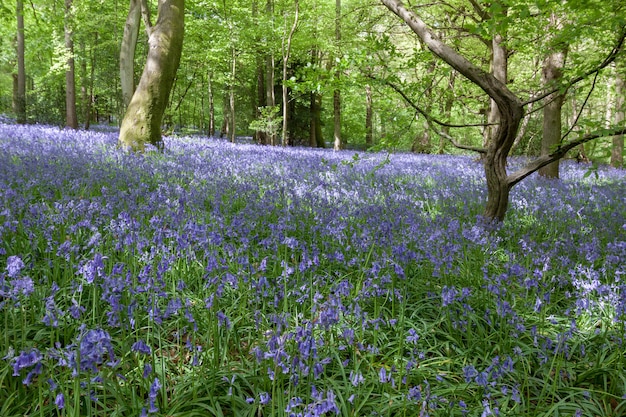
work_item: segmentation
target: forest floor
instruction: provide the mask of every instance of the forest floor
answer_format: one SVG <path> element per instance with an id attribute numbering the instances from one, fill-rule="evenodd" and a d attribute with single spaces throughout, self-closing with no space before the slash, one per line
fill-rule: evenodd
<path id="1" fill-rule="evenodd" d="M 480 217 L 486 197 L 482 166 L 471 157 L 376 153 L 257 146 L 185 137 L 166 138 L 166 153 L 126 154 L 116 148 L 116 132 L 69 131 L 50 127 L 0 124 L 0 395 L 0 416 L 381 416 L 626 416 L 626 172 L 603 167 L 591 172 L 588 166 L 564 161 L 559 181 L 532 176 L 513 188 L 508 216 L 502 224 L 487 223 Z"/>

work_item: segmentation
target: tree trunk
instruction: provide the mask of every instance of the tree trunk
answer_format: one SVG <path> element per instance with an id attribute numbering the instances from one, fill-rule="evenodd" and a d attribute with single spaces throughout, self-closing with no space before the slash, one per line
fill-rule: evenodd
<path id="1" fill-rule="evenodd" d="M 209 110 L 208 137 L 214 137 L 215 133 L 215 114 L 214 99 L 214 95 L 212 85 L 212 72 L 209 72 L 208 77 L 208 90 Z"/>
<path id="2" fill-rule="evenodd" d="M 504 38 L 500 33 L 493 36 L 491 48 L 492 62 L 491 64 L 492 68 L 491 72 L 495 78 L 505 84 L 507 83 L 508 59 L 508 54 Z M 486 126 L 484 133 L 484 146 L 487 146 L 490 141 L 494 139 L 500 117 L 498 106 L 492 98 L 490 101 L 490 108 L 487 117 L 488 126 Z"/>
<path id="3" fill-rule="evenodd" d="M 270 45 L 268 45 L 269 52 L 266 57 L 266 78 L 265 82 L 266 90 L 266 105 L 273 108 L 276 104 L 274 87 L 275 81 L 275 68 L 274 55 L 271 49 Z M 266 13 L 269 15 L 272 22 L 272 29 L 273 27 L 274 14 L 273 0 L 267 0 L 266 7 Z M 276 145 L 276 133 L 270 133 L 268 138 L 270 146 Z"/>
<path id="4" fill-rule="evenodd" d="M 131 100 L 135 89 L 134 78 L 134 58 L 141 18 L 141 4 L 139 0 L 130 0 L 129 11 L 124 28 L 119 57 L 120 76 L 122 95 L 122 100 L 123 106 L 122 113 L 125 111 Z"/>
<path id="5" fill-rule="evenodd" d="M 263 48 L 259 47 L 255 52 L 256 76 L 256 100 L 253 100 L 254 104 L 254 119 L 258 120 L 261 115 L 260 108 L 266 106 L 265 79 L 264 72 L 265 74 L 265 69 L 263 61 Z M 267 136 L 265 132 L 258 130 L 254 134 L 256 142 L 263 145 L 267 144 Z M 257 0 L 252 1 L 252 10 L 253 20 L 257 25 L 259 24 L 258 13 L 258 4 Z M 261 36 L 257 35 L 255 39 L 257 45 L 262 45 L 261 40 L 262 42 Z"/>
<path id="6" fill-rule="evenodd" d="M 283 116 L 282 127 L 282 146 L 287 146 L 289 133 L 288 125 L 289 117 L 289 106 L 287 81 L 288 75 L 288 63 L 290 56 L 292 39 L 298 25 L 299 11 L 299 1 L 295 0 L 295 10 L 293 22 L 287 38 L 283 38 L 282 51 L 282 70 L 283 74 L 282 91 Z"/>
<path id="7" fill-rule="evenodd" d="M 565 96 L 559 90 L 546 98 L 547 102 L 543 109 L 543 123 L 542 136 L 541 155 L 548 155 L 557 148 L 561 141 L 562 115 L 562 107 Z M 546 89 L 555 87 L 562 78 L 562 73 L 565 63 L 567 51 L 566 48 L 561 48 L 550 52 L 545 59 L 542 72 L 542 83 Z M 558 160 L 538 170 L 540 175 L 549 178 L 559 178 L 559 162 Z M 561 27 L 557 16 L 553 13 L 550 18 L 550 24 L 555 28 Z"/>
<path id="8" fill-rule="evenodd" d="M 213 73 L 209 71 L 208 80 L 208 85 L 209 105 L 209 129 L 208 134 L 211 139 L 215 134 L 215 99 L 213 96 Z"/>
<path id="9" fill-rule="evenodd" d="M 615 98 L 614 121 L 616 126 L 622 124 L 625 118 L 625 97 L 626 92 L 625 85 L 625 79 L 622 66 L 618 64 L 615 73 Z M 612 147 L 610 163 L 612 167 L 619 168 L 623 168 L 624 136 L 624 134 L 612 137 Z"/>
<path id="10" fill-rule="evenodd" d="M 231 143 L 235 143 L 236 139 L 236 124 L 235 93 L 236 71 L 237 58 L 236 53 L 235 47 L 233 44 L 231 52 L 232 53 L 231 70 L 231 78 L 229 92 L 229 110 L 230 118 L 229 116 L 230 126 L 229 139 Z"/>
<path id="11" fill-rule="evenodd" d="M 222 115 L 223 113 L 223 118 L 222 125 L 220 131 L 220 138 L 226 137 L 229 138 L 230 136 L 230 125 L 229 121 L 230 117 L 229 104 L 229 95 L 224 94 L 222 102 L 223 108 Z M 227 86 L 224 84 L 224 91 L 226 91 Z"/>
<path id="12" fill-rule="evenodd" d="M 90 109 L 89 86 L 89 79 L 87 75 L 87 56 L 86 47 L 84 41 L 80 41 L 80 52 L 82 56 L 80 74 L 82 83 L 81 84 L 81 95 L 82 111 L 84 123 L 84 129 L 88 130 L 90 126 Z"/>
<path id="13" fill-rule="evenodd" d="M 333 95 L 333 103 L 334 125 L 334 150 L 342 149 L 344 145 L 342 142 L 341 133 L 341 97 L 339 88 L 335 88 Z M 337 55 L 339 51 L 341 37 L 341 28 L 340 24 L 341 16 L 341 0 L 336 0 L 335 15 L 335 36 Z M 341 74 L 338 69 L 335 74 L 335 80 L 338 84 Z"/>
<path id="14" fill-rule="evenodd" d="M 440 40 L 424 22 L 414 13 L 406 9 L 400 0 L 381 0 L 384 5 L 403 20 L 432 52 L 461 74 L 478 86 L 497 104 L 500 115 L 500 123 L 497 128 L 493 140 L 488 146 L 485 153 L 484 164 L 488 195 L 484 215 L 488 219 L 500 221 L 504 219 L 508 205 L 510 188 L 514 185 L 507 179 L 506 164 L 508 155 L 516 135 L 523 113 L 522 101 L 510 91 L 503 82 L 476 66 Z"/>
<path id="15" fill-rule="evenodd" d="M 161 133 L 161 124 L 173 82 L 179 65 L 183 42 L 184 24 L 184 0 L 159 0 L 157 23 L 149 29 L 150 35 L 148 40 L 149 48 L 148 56 L 141 79 L 128 107 L 120 131 L 119 144 L 134 151 L 143 151 L 147 142 L 162 150 L 164 146 Z"/>
<path id="16" fill-rule="evenodd" d="M 23 4 L 23 0 L 17 0 L 16 8 L 17 28 L 17 68 L 18 66 L 17 76 L 16 91 L 14 103 L 14 110 L 16 114 L 17 123 L 22 124 L 26 123 L 27 119 L 26 112 L 26 85 L 25 62 L 25 48 L 24 25 Z"/>
<path id="17" fill-rule="evenodd" d="M 373 146 L 373 109 L 372 90 L 369 84 L 365 86 L 366 98 L 366 106 L 365 129 L 365 137 L 366 147 L 369 148 Z"/>
<path id="18" fill-rule="evenodd" d="M 64 29 L 65 35 L 65 45 L 68 55 L 66 73 L 66 127 L 74 129 L 78 129 L 78 123 L 76 107 L 75 71 L 75 66 L 73 42 L 72 23 L 72 4 L 73 0 L 65 0 L 65 25 Z"/>

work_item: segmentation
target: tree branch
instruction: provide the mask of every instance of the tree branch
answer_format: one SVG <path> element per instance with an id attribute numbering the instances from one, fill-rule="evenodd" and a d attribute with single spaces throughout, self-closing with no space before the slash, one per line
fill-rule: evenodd
<path id="1" fill-rule="evenodd" d="M 570 150 L 582 144 L 598 138 L 626 134 L 626 126 L 621 126 L 610 129 L 604 129 L 584 135 L 579 138 L 558 146 L 554 151 L 547 155 L 539 157 L 529 163 L 521 169 L 507 176 L 507 184 L 511 187 L 541 168 L 561 158 Z"/>
<path id="2" fill-rule="evenodd" d="M 456 147 L 460 149 L 468 150 L 480 153 L 486 153 L 486 149 L 481 147 L 476 147 L 468 145 L 464 145 L 456 142 L 454 138 L 445 132 L 433 127 L 432 122 L 443 127 L 456 128 L 466 127 L 487 126 L 484 124 L 456 125 L 442 122 L 434 118 L 418 106 L 397 86 L 389 81 L 383 80 L 383 82 L 399 94 L 400 94 L 405 101 L 418 113 L 425 117 L 429 128 L 433 130 L 438 135 L 447 139 Z"/>
<path id="3" fill-rule="evenodd" d="M 592 74 L 596 74 L 613 62 L 622 51 L 624 43 L 626 39 L 626 25 L 621 27 L 621 32 L 615 46 L 603 61 L 593 69 L 571 80 L 566 84 L 564 89 L 566 90 L 572 87 L 572 86 L 585 79 Z M 562 89 L 563 88 L 555 88 L 529 99 L 521 104 L 524 106 L 534 102 L 539 101 Z"/>
<path id="4" fill-rule="evenodd" d="M 576 126 L 580 117 L 581 116 L 584 109 L 587 104 L 590 97 L 595 88 L 597 79 L 600 73 L 596 73 L 594 77 L 592 85 L 580 109 L 568 131 L 562 136 L 561 141 L 563 141 L 573 130 Z"/>
<path id="5" fill-rule="evenodd" d="M 153 30 L 153 26 L 151 22 L 150 11 L 149 6 L 147 0 L 141 0 L 141 12 L 145 27 L 146 32 L 148 37 L 149 38 Z"/>

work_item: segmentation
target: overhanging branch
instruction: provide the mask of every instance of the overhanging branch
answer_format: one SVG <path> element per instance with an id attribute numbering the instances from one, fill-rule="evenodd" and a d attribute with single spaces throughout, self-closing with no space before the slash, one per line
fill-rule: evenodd
<path id="1" fill-rule="evenodd" d="M 598 138 L 614 136 L 626 134 L 626 127 L 621 126 L 610 129 L 604 129 L 584 135 L 576 139 L 560 145 L 552 152 L 547 155 L 539 157 L 532 161 L 523 168 L 507 176 L 507 184 L 511 187 L 541 168 L 561 158 L 570 150 L 582 144 Z"/>
<path id="2" fill-rule="evenodd" d="M 596 74 L 613 62 L 622 51 L 624 43 L 626 39 L 626 24 L 621 29 L 618 39 L 615 46 L 603 61 L 593 69 L 579 76 L 572 79 L 563 87 L 551 89 L 522 103 L 523 106 L 527 105 L 534 102 L 539 101 L 562 89 L 566 90 L 570 88 L 574 85 L 590 76 L 591 75 Z"/>
<path id="3" fill-rule="evenodd" d="M 448 140 L 456 147 L 460 149 L 468 150 L 480 153 L 486 153 L 486 149 L 481 147 L 476 147 L 457 143 L 455 139 L 445 132 L 435 128 L 432 124 L 434 123 L 443 127 L 456 128 L 466 127 L 487 126 L 486 124 L 455 125 L 439 121 L 423 110 L 412 101 L 400 88 L 390 81 L 384 80 L 382 81 L 399 94 L 400 94 L 407 103 L 426 119 L 429 128 L 430 128 L 438 135 Z"/>

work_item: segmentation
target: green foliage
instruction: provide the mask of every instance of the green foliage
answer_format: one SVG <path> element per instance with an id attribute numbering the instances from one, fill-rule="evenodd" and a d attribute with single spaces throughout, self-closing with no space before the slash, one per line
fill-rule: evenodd
<path id="1" fill-rule="evenodd" d="M 280 115 L 281 109 L 277 106 L 265 106 L 263 107 L 259 107 L 259 118 L 250 123 L 249 127 L 251 130 L 260 131 L 268 134 L 269 135 L 279 135 L 282 125 L 283 118 Z"/>

